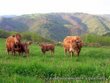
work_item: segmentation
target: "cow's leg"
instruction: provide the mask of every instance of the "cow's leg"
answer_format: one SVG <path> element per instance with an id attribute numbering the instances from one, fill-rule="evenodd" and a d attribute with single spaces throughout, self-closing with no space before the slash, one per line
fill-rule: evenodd
<path id="1" fill-rule="evenodd" d="M 25 53 L 28 58 L 29 55 L 29 49 L 27 49 L 23 52 Z"/>
<path id="2" fill-rule="evenodd" d="M 71 57 L 73 56 L 73 52 L 71 51 L 69 52 Z"/>
<path id="3" fill-rule="evenodd" d="M 76 55 L 79 56 L 80 50 L 78 50 L 77 52 L 76 50 Z"/>
<path id="4" fill-rule="evenodd" d="M 41 50 L 44 55 L 46 51 L 43 49 L 41 49 Z"/>
<path id="5" fill-rule="evenodd" d="M 52 52 L 54 56 L 54 48 L 52 51 Z"/>
<path id="6" fill-rule="evenodd" d="M 20 53 L 22 52 L 18 51 L 19 56 L 22 54 Z"/>
<path id="7" fill-rule="evenodd" d="M 77 56 L 79 56 L 80 50 L 78 53 L 77 51 Z"/>
<path id="8" fill-rule="evenodd" d="M 12 55 L 16 56 L 15 55 L 15 51 L 16 50 L 12 49 Z"/>
<path id="9" fill-rule="evenodd" d="M 49 51 L 51 52 L 51 57 L 53 55 L 53 51 Z"/>
<path id="10" fill-rule="evenodd" d="M 29 49 L 27 49 L 26 51 L 26 55 L 28 58 L 29 54 Z"/>
<path id="11" fill-rule="evenodd" d="M 78 52 L 78 56 L 79 56 L 81 49 L 81 47 Z"/>
<path id="12" fill-rule="evenodd" d="M 14 55 L 15 57 L 15 51 L 13 51 Z"/>
<path id="13" fill-rule="evenodd" d="M 51 55 L 54 55 L 54 49 L 51 50 Z"/>
<path id="14" fill-rule="evenodd" d="M 24 54 L 25 53 L 21 52 L 21 55 L 24 56 Z"/>
<path id="15" fill-rule="evenodd" d="M 44 56 L 46 52 L 47 51 L 43 51 Z"/>
<path id="16" fill-rule="evenodd" d="M 9 56 L 9 51 L 7 51 L 8 53 Z"/>
<path id="17" fill-rule="evenodd" d="M 29 53 L 29 48 L 27 51 L 28 55 Z"/>
<path id="18" fill-rule="evenodd" d="M 79 52 L 75 50 L 74 53 L 75 56 L 78 56 L 79 54 Z"/>
<path id="19" fill-rule="evenodd" d="M 64 48 L 64 54 L 66 57 L 67 53 L 67 49 Z"/>
<path id="20" fill-rule="evenodd" d="M 11 50 L 11 48 L 7 48 L 7 50 L 8 56 Z"/>
<path id="21" fill-rule="evenodd" d="M 50 49 L 50 53 L 52 56 L 52 51 Z"/>
<path id="22" fill-rule="evenodd" d="M 13 49 L 11 52 L 13 56 L 14 54 Z"/>
<path id="23" fill-rule="evenodd" d="M 7 50 L 8 56 L 10 51 L 8 48 Z"/>

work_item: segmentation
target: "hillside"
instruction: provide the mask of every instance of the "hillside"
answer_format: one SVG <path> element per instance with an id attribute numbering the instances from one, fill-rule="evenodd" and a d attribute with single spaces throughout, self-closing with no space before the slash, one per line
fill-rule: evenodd
<path id="1" fill-rule="evenodd" d="M 82 13 L 50 13 L 48 14 L 34 14 L 18 16 L 4 16 L 0 17 L 0 29 L 3 29 L 9 31 L 16 31 L 21 32 L 25 31 L 34 32 L 40 35 L 45 38 L 61 41 L 65 36 L 70 35 L 80 35 L 84 34 L 89 33 L 100 35 L 109 35 L 110 33 L 110 15 L 93 15 Z"/>

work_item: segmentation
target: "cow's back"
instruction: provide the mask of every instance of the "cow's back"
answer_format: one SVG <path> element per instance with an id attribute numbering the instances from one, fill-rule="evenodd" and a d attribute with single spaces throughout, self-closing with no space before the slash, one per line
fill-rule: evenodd
<path id="1" fill-rule="evenodd" d="M 63 42 L 64 43 L 71 43 L 77 40 L 81 40 L 82 39 L 78 36 L 69 36 L 65 37 L 65 38 Z"/>

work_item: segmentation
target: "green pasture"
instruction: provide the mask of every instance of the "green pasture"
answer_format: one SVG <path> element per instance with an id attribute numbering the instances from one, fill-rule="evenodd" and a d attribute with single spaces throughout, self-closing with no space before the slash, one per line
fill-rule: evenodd
<path id="1" fill-rule="evenodd" d="M 69 81 L 70 83 L 74 82 L 79 83 L 88 83 L 92 82 L 99 83 L 99 81 L 103 83 L 104 81 L 108 82 L 110 78 L 110 47 L 83 47 L 82 49 L 79 57 L 75 56 L 72 57 L 72 59 L 69 55 L 65 56 L 64 54 L 63 47 L 61 46 L 56 46 L 55 50 L 55 54 L 52 56 L 48 51 L 44 56 L 40 50 L 40 47 L 37 45 L 33 44 L 29 47 L 30 49 L 30 53 L 28 57 L 20 56 L 17 54 L 14 56 L 10 54 L 8 55 L 6 51 L 5 44 L 5 39 L 0 39 L 0 83 L 41 83 L 45 82 L 61 83 L 66 83 Z M 77 79 L 75 81 L 75 78 L 79 78 Z M 59 78 L 60 79 L 55 79 L 55 78 Z M 73 80 L 71 79 L 68 78 L 73 78 Z M 62 78 L 64 79 L 61 79 Z"/>

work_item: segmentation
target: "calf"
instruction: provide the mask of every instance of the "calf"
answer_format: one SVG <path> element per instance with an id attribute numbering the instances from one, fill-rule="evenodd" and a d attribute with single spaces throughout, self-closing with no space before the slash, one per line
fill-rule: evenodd
<path id="1" fill-rule="evenodd" d="M 55 47 L 54 44 L 40 44 L 41 50 L 44 55 L 46 52 L 46 51 L 50 51 L 52 55 L 53 53 L 54 55 L 54 51 Z"/>
<path id="2" fill-rule="evenodd" d="M 19 52 L 23 54 L 23 53 L 28 54 L 29 54 L 29 50 L 28 45 L 27 43 L 23 43 L 22 42 L 21 47 Z"/>
<path id="3" fill-rule="evenodd" d="M 24 42 L 26 43 L 20 43 L 18 48 L 15 48 L 15 52 L 18 52 L 20 54 L 18 55 L 25 53 L 27 56 L 29 53 L 29 48 L 27 47 L 31 44 L 28 42 Z"/>

